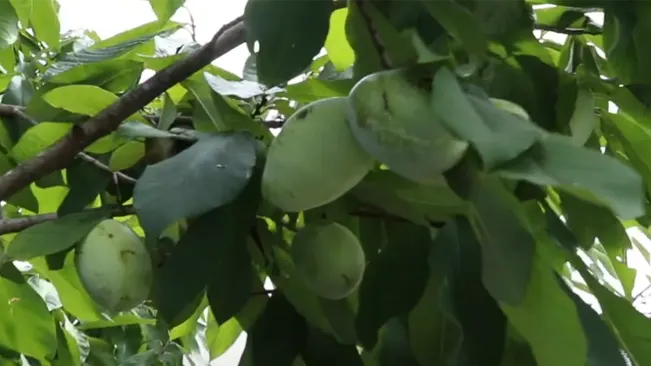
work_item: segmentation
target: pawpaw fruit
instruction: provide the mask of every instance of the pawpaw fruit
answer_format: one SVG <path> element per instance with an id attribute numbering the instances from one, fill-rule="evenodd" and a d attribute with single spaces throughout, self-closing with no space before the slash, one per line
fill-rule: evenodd
<path id="1" fill-rule="evenodd" d="M 328 299 L 336 300 L 347 297 L 359 287 L 366 267 L 365 256 L 362 246 L 357 237 L 346 227 L 338 223 L 311 223 L 299 230 L 292 241 L 291 254 L 297 273 L 301 275 L 307 288 L 319 296 Z"/>
<path id="2" fill-rule="evenodd" d="M 361 148 L 349 129 L 346 115 L 347 97 L 332 97 L 313 102 L 299 109 L 287 119 L 281 131 L 271 143 L 268 149 L 262 179 L 262 196 L 271 203 L 287 212 L 296 212 L 311 209 L 331 202 L 342 196 L 359 182 L 374 166 L 375 160 Z"/>
<path id="3" fill-rule="evenodd" d="M 422 183 L 440 179 L 440 174 L 457 164 L 469 147 L 469 143 L 453 136 L 446 128 L 438 116 L 431 110 L 431 76 L 414 69 L 396 69 L 369 74 L 355 84 L 349 94 L 349 123 L 354 136 L 368 153 L 386 165 L 396 173 L 414 181 Z"/>
<path id="4" fill-rule="evenodd" d="M 130 310 L 145 301 L 149 295 L 153 283 L 152 264 L 151 257 L 143 242 L 128 225 L 113 219 L 105 219 L 93 228 L 80 244 L 75 248 L 75 266 L 81 282 L 93 301 L 105 310 L 113 313 Z"/>
<path id="5" fill-rule="evenodd" d="M 497 98 L 489 98 L 492 104 L 496 107 L 500 109 L 517 115 L 527 120 L 530 120 L 530 117 L 526 110 L 521 106 L 511 101 Z"/>

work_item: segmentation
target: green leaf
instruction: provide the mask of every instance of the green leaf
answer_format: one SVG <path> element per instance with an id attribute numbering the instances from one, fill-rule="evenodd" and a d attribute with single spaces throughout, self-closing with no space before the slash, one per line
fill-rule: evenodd
<path id="1" fill-rule="evenodd" d="M 575 103 L 574 104 L 574 110 L 571 118 L 569 124 L 573 140 L 578 145 L 585 145 L 596 126 L 597 122 L 597 118 L 594 112 L 595 106 L 595 102 L 591 91 L 581 88 L 578 91 Z"/>
<path id="2" fill-rule="evenodd" d="M 452 223 L 447 224 L 443 231 L 456 229 L 456 233 L 449 233 L 446 238 L 441 232 L 439 239 L 434 244 L 440 253 L 446 250 L 450 253 L 442 258 L 434 258 L 430 253 L 430 267 L 432 271 L 437 271 L 435 264 L 440 267 L 445 267 L 444 260 L 449 261 L 449 273 L 446 283 L 444 297 L 449 297 L 450 306 L 462 333 L 462 340 L 460 350 L 459 359 L 473 364 L 492 365 L 499 365 L 502 357 L 507 324 L 506 319 L 496 301 L 489 293 L 482 282 L 486 278 L 482 270 L 485 265 L 482 261 L 486 256 L 477 240 L 472 235 L 472 226 L 466 218 L 459 217 Z"/>
<path id="3" fill-rule="evenodd" d="M 557 276 L 557 280 L 564 291 L 573 301 L 575 305 L 588 342 L 588 356 L 589 364 L 593 366 L 626 366 L 628 365 L 620 349 L 616 338 L 612 330 L 607 326 L 605 322 L 595 310 L 581 299 L 577 294 L 573 292 L 561 278 Z"/>
<path id="4" fill-rule="evenodd" d="M 30 24 L 37 38 L 45 42 L 51 50 L 58 50 L 60 45 L 60 26 L 58 12 L 59 5 L 56 0 L 31 0 Z"/>
<path id="5" fill-rule="evenodd" d="M 46 71 L 44 75 L 44 79 L 53 84 L 80 84 L 93 85 L 114 93 L 118 93 L 123 92 L 134 84 L 139 79 L 144 68 L 142 63 L 126 59 L 114 59 L 110 58 L 104 62 L 100 60 L 106 56 L 102 54 L 96 56 L 92 56 L 72 54 L 73 55 L 65 55 L 58 61 L 50 66 Z M 104 50 L 81 50 L 80 52 L 87 52 L 100 53 Z"/>
<path id="6" fill-rule="evenodd" d="M 488 40 L 485 36 L 478 22 L 473 17 L 471 13 L 461 5 L 452 0 L 423 0 L 429 14 L 455 38 L 462 43 L 469 52 L 477 55 L 481 55 L 486 51 L 488 44 Z"/>
<path id="7" fill-rule="evenodd" d="M 218 75 L 213 75 L 207 72 L 204 72 L 204 76 L 209 86 L 217 93 L 223 96 L 235 96 L 239 98 L 246 99 L 265 94 L 265 87 L 262 85 L 256 82 L 244 80 L 240 81 L 233 81 L 227 80 Z"/>
<path id="8" fill-rule="evenodd" d="M 104 109 L 118 100 L 118 97 L 114 94 L 96 86 L 88 85 L 70 85 L 56 88 L 46 93 L 42 97 L 47 103 L 56 108 L 60 108 L 70 112 L 90 116 L 94 116 Z"/>
<path id="9" fill-rule="evenodd" d="M 367 348 L 373 348 L 377 342 L 379 329 L 392 317 L 405 315 L 415 306 L 426 288 L 429 272 L 427 262 L 427 257 L 431 241 L 430 233 L 428 228 L 409 224 L 387 224 L 388 244 L 367 267 L 364 277 L 359 289 L 359 305 L 355 325 L 360 342 Z"/>
<path id="10" fill-rule="evenodd" d="M 149 0 L 149 4 L 159 20 L 162 21 L 166 21 L 173 16 L 176 12 L 185 2 L 185 0 L 163 0 L 165 1 L 157 0 Z"/>
<path id="11" fill-rule="evenodd" d="M 201 138 L 192 146 L 171 158 L 147 167 L 135 186 L 134 193 L 134 205 L 143 228 L 150 235 L 157 235 L 170 224 L 185 217 L 199 215 L 233 200 L 245 186 L 252 174 L 252 170 L 256 161 L 256 140 L 246 133 L 237 132 L 214 135 Z M 161 206 L 167 209 L 161 210 Z"/>
<path id="12" fill-rule="evenodd" d="M 139 138 L 175 138 L 178 136 L 164 130 L 158 129 L 150 125 L 135 121 L 125 121 L 120 125 L 116 131 L 116 135 L 121 137 L 125 137 L 130 139 Z"/>
<path id="13" fill-rule="evenodd" d="M 400 216 L 419 224 L 429 224 L 433 222 L 446 220 L 450 215 L 461 214 L 467 211 L 469 205 L 459 198 L 441 176 L 440 181 L 426 184 L 419 184 L 387 170 L 371 171 L 357 186 L 352 189 L 351 194 L 363 202 L 382 209 L 387 212 Z"/>
<path id="14" fill-rule="evenodd" d="M 256 40 L 259 44 L 256 61 L 259 80 L 266 85 L 274 85 L 286 82 L 303 71 L 307 67 L 323 46 L 328 33 L 330 15 L 333 9 L 333 3 L 329 0 L 317 0 L 309 2 L 281 2 L 277 1 L 261 0 L 249 0 L 246 5 L 244 15 L 244 23 L 247 30 L 247 43 L 253 44 Z"/>
<path id="15" fill-rule="evenodd" d="M 173 101 L 168 92 L 163 94 L 163 109 L 161 113 L 157 128 L 164 131 L 169 130 L 174 123 L 176 119 L 177 114 L 177 110 L 176 106 Z"/>
<path id="16" fill-rule="evenodd" d="M 605 204 L 624 220 L 635 218 L 644 214 L 644 189 L 642 179 L 636 171 L 621 163 L 617 160 L 593 150 L 577 146 L 573 142 L 571 138 L 559 135 L 549 134 L 535 148 L 518 158 L 501 167 L 497 172 L 500 176 L 511 179 L 525 180 L 538 185 L 549 185 L 600 204 Z"/>
<path id="17" fill-rule="evenodd" d="M 355 58 L 355 54 L 347 39 L 345 26 L 348 13 L 348 9 L 338 9 L 331 14 L 330 19 L 329 31 L 326 38 L 324 45 L 330 60 L 338 71 L 342 71 L 353 65 Z"/>
<path id="18" fill-rule="evenodd" d="M 7 202 L 35 213 L 39 212 L 39 203 L 31 189 L 29 185 L 7 199 Z M 4 174 L 9 171 L 13 169 L 16 165 L 9 157 L 3 154 L 0 154 L 0 174 Z"/>
<path id="19" fill-rule="evenodd" d="M 232 203 L 229 212 L 225 212 L 216 226 L 221 226 L 219 231 L 214 232 L 219 234 L 219 244 L 215 246 L 214 256 L 207 291 L 207 295 L 212 313 L 218 323 L 222 324 L 242 309 L 251 295 L 255 275 L 253 270 L 251 258 L 246 246 L 246 241 L 255 222 L 257 208 L 261 201 L 260 184 L 261 177 L 257 171 L 241 194 L 241 198 Z"/>
<path id="20" fill-rule="evenodd" d="M 487 100 L 480 99 L 472 95 L 465 95 L 454 74 L 446 68 L 441 68 L 435 75 L 432 86 L 431 107 L 433 111 L 440 116 L 447 128 L 463 140 L 470 141 L 478 151 L 482 159 L 485 169 L 489 170 L 505 162 L 515 158 L 528 149 L 542 136 L 542 132 L 532 123 L 514 114 L 501 110 L 494 106 Z"/>
<path id="21" fill-rule="evenodd" d="M 533 262 L 531 278 L 525 297 L 520 305 L 514 306 L 501 302 L 500 305 L 510 322 L 530 344 L 534 355 L 539 365 L 582 365 L 587 363 L 587 341 L 574 303 L 560 287 L 553 269 L 546 264 L 544 258 L 544 253 L 538 252 Z"/>
<path id="22" fill-rule="evenodd" d="M 19 233 L 11 242 L 6 252 L 6 256 L 14 260 L 27 260 L 37 257 L 52 254 L 66 249 L 74 245 L 84 238 L 100 221 L 110 217 L 108 210 L 97 210 L 89 213 L 87 212 L 72 214 L 54 220 L 41 223 L 33 226 Z"/>
<path id="23" fill-rule="evenodd" d="M 57 211 L 58 215 L 63 216 L 77 212 L 82 210 L 95 201 L 98 195 L 106 188 L 113 178 L 111 173 L 102 170 L 87 162 L 79 160 L 74 162 L 66 170 L 66 174 L 69 190 L 65 198 Z"/>
<path id="24" fill-rule="evenodd" d="M 30 0 L 9 0 L 9 3 L 14 7 L 15 11 L 18 16 L 19 20 L 24 27 L 28 26 L 29 22 L 29 19 L 31 11 L 32 1 Z"/>
<path id="25" fill-rule="evenodd" d="M 234 201 L 204 214 L 192 223 L 173 250 L 170 256 L 156 277 L 156 303 L 161 314 L 167 322 L 175 325 L 184 320 L 179 318 L 189 305 L 208 287 L 208 299 L 214 316 L 219 323 L 226 321 L 240 310 L 249 298 L 253 287 L 253 282 L 251 262 L 245 243 L 255 218 L 255 212 L 259 203 L 259 177 L 255 177 Z M 216 236 L 220 238 L 217 242 L 213 242 Z M 183 277 L 177 275 L 184 272 Z"/>
<path id="26" fill-rule="evenodd" d="M 330 80 L 308 79 L 297 83 L 289 85 L 288 84 L 286 93 L 289 98 L 301 103 L 309 103 L 318 100 L 330 97 L 340 97 L 347 96 L 354 84 L 351 80 Z"/>
<path id="27" fill-rule="evenodd" d="M 0 268 L 0 295 L 3 299 L 0 303 L 0 312 L 9 316 L 11 321 L 3 321 L 0 327 L 0 345 L 43 361 L 50 359 L 54 356 L 57 345 L 56 333 L 54 320 L 40 296 L 25 282 L 21 274 L 13 264 L 7 263 Z"/>
<path id="28" fill-rule="evenodd" d="M 201 110 L 208 118 L 210 122 L 210 125 L 198 124 L 197 118 L 193 118 L 193 122 L 196 130 L 203 132 L 225 131 L 227 127 L 226 123 L 215 106 L 212 96 L 212 91 L 207 82 L 200 82 L 192 79 L 188 79 L 182 82 L 183 87 L 189 91 L 195 98 L 198 102 L 196 108 Z"/>
<path id="29" fill-rule="evenodd" d="M 0 1 L 0 50 L 4 49 L 9 46 L 13 45 L 18 39 L 18 17 L 14 8 L 9 1 Z"/>
<path id="30" fill-rule="evenodd" d="M 638 365 L 645 365 L 651 362 L 651 350 L 646 346 L 651 340 L 651 327 L 649 324 L 651 320 L 636 310 L 630 302 L 614 294 L 596 280 L 588 271 L 583 262 L 574 252 L 570 257 L 571 263 L 579 272 L 587 284 L 598 300 L 603 310 L 604 317 L 613 329 L 615 334 L 618 338 L 621 346 L 624 348 L 633 364 Z"/>
<path id="31" fill-rule="evenodd" d="M 145 145 L 143 142 L 135 141 L 129 141 L 112 152 L 109 162 L 109 167 L 114 171 L 118 171 L 127 169 L 137 164 L 145 155 Z"/>
<path id="32" fill-rule="evenodd" d="M 291 365 L 299 353 L 303 348 L 306 341 L 307 331 L 304 320 L 294 309 L 282 294 L 276 292 L 269 301 L 264 311 L 259 317 L 248 334 L 245 350 L 245 357 L 250 357 L 250 366 L 284 366 Z"/>

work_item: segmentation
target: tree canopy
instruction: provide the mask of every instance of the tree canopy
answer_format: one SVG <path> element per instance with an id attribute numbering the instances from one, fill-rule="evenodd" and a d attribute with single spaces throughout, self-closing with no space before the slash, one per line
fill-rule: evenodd
<path id="1" fill-rule="evenodd" d="M 248 0 L 243 16 L 221 27 L 210 42 L 169 49 L 159 41 L 193 26 L 171 20 L 185 0 L 149 0 L 157 20 L 102 40 L 92 30 L 61 34 L 57 0 L 0 0 L 0 250 L 0 363 L 22 365 L 155 365 L 208 364 L 194 354 L 207 349 L 210 360 L 221 356 L 243 332 L 248 334 L 240 365 L 265 366 L 462 366 L 651 366 L 651 322 L 635 304 L 645 292 L 634 292 L 635 281 L 649 275 L 627 261 L 633 250 L 651 263 L 650 249 L 629 236 L 630 229 L 649 235 L 651 208 L 651 74 L 644 41 L 651 33 L 651 8 L 643 1 L 583 0 L 293 0 Z M 242 43 L 251 51 L 240 77 L 211 63 Z M 156 73 L 143 81 L 147 69 Z"/>

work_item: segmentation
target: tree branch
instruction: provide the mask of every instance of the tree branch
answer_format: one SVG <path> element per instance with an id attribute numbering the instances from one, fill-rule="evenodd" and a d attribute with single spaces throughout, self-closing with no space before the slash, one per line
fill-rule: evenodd
<path id="1" fill-rule="evenodd" d="M 118 127 L 122 121 L 149 103 L 172 86 L 183 81 L 213 61 L 241 44 L 245 42 L 245 29 L 241 16 L 221 28 L 215 35 L 211 41 L 195 51 L 179 62 L 159 71 L 155 75 L 124 95 L 117 101 L 86 122 L 75 126 L 70 132 L 53 145 L 34 158 L 21 164 L 0 177 L 0 200 L 5 200 L 10 197 L 24 187 L 54 171 L 65 168 L 76 156 L 81 151 L 100 138 L 110 133 Z"/>
<path id="2" fill-rule="evenodd" d="M 0 219 L 0 235 L 19 232 L 31 227 L 48 221 L 52 221 L 58 219 L 59 217 L 57 213 L 49 213 L 45 214 L 41 214 L 16 218 Z M 111 213 L 111 217 L 127 216 L 135 213 L 133 206 L 129 205 L 124 206 L 117 206 Z M 83 211 L 89 213 L 101 210 L 105 210 L 105 208 L 94 208 Z"/>

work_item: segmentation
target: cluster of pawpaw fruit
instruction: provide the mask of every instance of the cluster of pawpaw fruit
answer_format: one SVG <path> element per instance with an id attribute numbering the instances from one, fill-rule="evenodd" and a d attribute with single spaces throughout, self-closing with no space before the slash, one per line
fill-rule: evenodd
<path id="1" fill-rule="evenodd" d="M 440 179 L 440 174 L 457 164 L 469 148 L 469 143 L 453 136 L 431 111 L 430 96 L 431 78 L 415 70 L 397 69 L 370 74 L 357 82 L 347 96 L 322 99 L 303 106 L 287 119 L 281 131 L 269 147 L 262 179 L 262 193 L 266 200 L 286 212 L 298 212 L 322 206 L 338 199 L 360 182 L 380 162 L 402 176 L 421 183 Z M 322 297 L 333 299 L 345 298 L 359 286 L 365 267 L 364 254 L 359 241 L 349 229 L 337 223 L 324 224 L 309 224 L 297 233 L 292 244 L 292 256 L 298 271 L 304 278 L 306 285 Z M 519 106 L 507 100 L 491 99 L 495 106 L 527 118 L 526 112 Z"/>
<path id="2" fill-rule="evenodd" d="M 470 144 L 452 136 L 430 111 L 429 94 L 420 75 L 408 70 L 401 69 L 374 73 L 363 78 L 352 88 L 348 96 L 327 98 L 313 102 L 301 108 L 288 118 L 283 128 L 269 147 L 262 179 L 262 192 L 265 199 L 286 212 L 299 212 L 322 206 L 338 199 L 355 186 L 380 162 L 388 166 L 397 173 L 415 181 L 426 183 L 454 165 L 463 157 Z M 93 300 L 102 308 L 112 313 L 128 310 L 142 303 L 150 295 L 153 274 L 151 258 L 142 240 L 125 224 L 113 219 L 107 219 L 99 223 L 76 248 L 75 264 L 82 283 Z M 347 297 L 360 286 L 366 265 L 364 251 L 356 235 L 345 226 L 335 222 L 309 223 L 295 234 L 291 249 L 292 259 L 307 288 L 323 298 L 340 299 Z M 496 107 L 529 118 L 523 108 L 507 100 L 491 99 Z"/>

